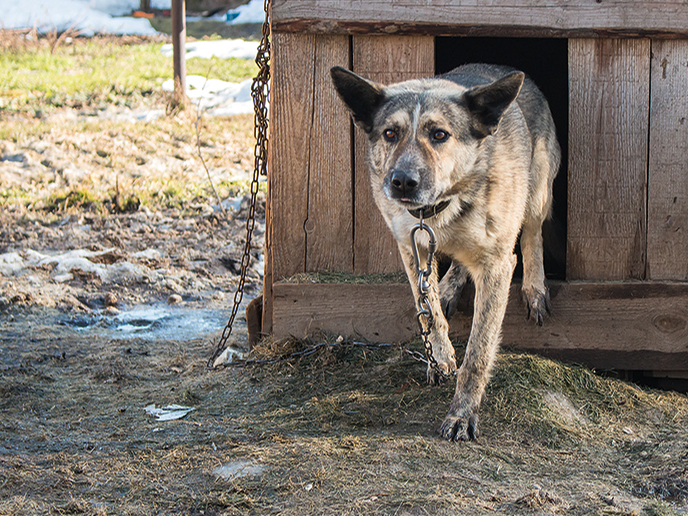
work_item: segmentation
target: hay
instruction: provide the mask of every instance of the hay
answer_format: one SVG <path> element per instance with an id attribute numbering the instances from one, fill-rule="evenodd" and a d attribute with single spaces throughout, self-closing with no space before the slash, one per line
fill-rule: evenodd
<path id="1" fill-rule="evenodd" d="M 298 284 L 321 283 L 365 284 L 394 284 L 401 283 L 405 284 L 409 281 L 404 273 L 384 273 L 359 275 L 342 272 L 315 272 L 313 273 L 300 273 L 282 280 L 283 283 Z"/>

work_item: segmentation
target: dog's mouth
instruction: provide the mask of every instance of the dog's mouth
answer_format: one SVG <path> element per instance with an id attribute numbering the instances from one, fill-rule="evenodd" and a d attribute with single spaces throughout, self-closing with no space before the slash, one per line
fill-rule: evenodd
<path id="1" fill-rule="evenodd" d="M 443 203 L 445 201 L 442 199 L 435 199 L 431 200 L 427 199 L 422 199 L 407 197 L 399 197 L 391 199 L 398 203 L 402 206 L 407 209 L 416 209 L 423 208 Z"/>
<path id="2" fill-rule="evenodd" d="M 406 198 L 398 198 L 396 199 L 392 199 L 396 202 L 403 208 L 408 210 L 421 209 L 427 205 L 414 199 Z"/>

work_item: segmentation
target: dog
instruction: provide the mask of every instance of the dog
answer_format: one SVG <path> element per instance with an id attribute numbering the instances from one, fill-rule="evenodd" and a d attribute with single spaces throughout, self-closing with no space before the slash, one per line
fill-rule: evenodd
<path id="1" fill-rule="evenodd" d="M 444 277 L 438 283 L 437 266 L 432 267 L 428 300 L 435 319 L 428 336 L 437 365 L 426 370 L 429 384 L 439 384 L 446 375 L 457 374 L 456 392 L 439 432 L 447 441 L 471 441 L 478 436 L 478 411 L 501 339 L 501 329 L 516 259 L 514 251 L 519 233 L 523 260 L 522 296 L 527 308 L 527 318 L 540 325 L 551 310 L 543 263 L 542 224 L 551 214 L 553 181 L 559 169 L 561 154 L 548 102 L 532 80 L 520 71 L 501 65 L 469 64 L 434 78 L 411 80 L 387 86 L 374 83 L 340 66 L 330 69 L 333 84 L 356 124 L 368 137 L 367 159 L 374 199 L 396 241 L 418 306 L 418 270 L 414 262 L 411 232 L 421 216 L 436 234 L 437 250 L 452 261 Z M 457 369 L 455 352 L 449 338 L 447 318 L 453 313 L 463 286 L 470 276 L 475 286 L 474 312 L 471 331 L 462 365 Z M 426 260 L 429 236 L 419 231 L 421 265 Z"/>

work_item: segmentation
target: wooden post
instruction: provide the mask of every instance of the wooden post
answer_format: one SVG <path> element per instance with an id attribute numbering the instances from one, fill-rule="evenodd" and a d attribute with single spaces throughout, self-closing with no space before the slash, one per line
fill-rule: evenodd
<path id="1" fill-rule="evenodd" d="M 174 76 L 174 97 L 178 103 L 185 98 L 186 84 L 185 42 L 186 29 L 185 18 L 185 5 L 184 0 L 172 0 L 171 9 L 171 22 L 172 30 L 173 52 Z"/>
<path id="2" fill-rule="evenodd" d="M 141 11 L 146 13 L 150 12 L 150 0 L 140 0 L 140 9 Z"/>

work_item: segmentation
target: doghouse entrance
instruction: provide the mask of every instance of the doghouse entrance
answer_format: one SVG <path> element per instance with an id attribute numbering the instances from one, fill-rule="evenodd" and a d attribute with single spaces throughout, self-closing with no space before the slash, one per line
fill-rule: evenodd
<path id="1" fill-rule="evenodd" d="M 545 269 L 547 277 L 551 279 L 566 279 L 567 181 L 568 145 L 568 40 L 547 38 L 481 38 L 459 37 L 436 37 L 435 42 L 435 69 L 437 74 L 445 73 L 463 64 L 477 62 L 508 65 L 523 71 L 532 78 L 547 98 L 557 130 L 557 134 L 562 153 L 562 163 L 554 184 L 553 193 L 554 199 L 552 220 L 543 228 L 545 252 Z M 522 274 L 521 255 L 517 252 L 519 261 L 515 276 L 520 277 Z"/>

